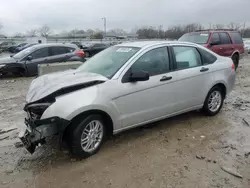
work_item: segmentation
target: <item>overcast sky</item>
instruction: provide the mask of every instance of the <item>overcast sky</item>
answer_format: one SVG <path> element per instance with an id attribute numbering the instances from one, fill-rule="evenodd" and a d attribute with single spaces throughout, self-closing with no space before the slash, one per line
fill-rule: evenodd
<path id="1" fill-rule="evenodd" d="M 89 28 L 93 29 L 98 28 L 103 29 L 103 21 L 101 18 L 105 16 L 107 19 L 107 28 L 121 28 L 130 31 L 131 28 L 145 26 L 157 26 L 162 25 L 166 28 L 171 25 L 195 22 L 199 22 L 205 25 L 210 23 L 247 22 L 250 24 L 250 0 L 0 0 L 0 21 L 4 27 L 3 29 L 4 33 L 12 34 L 18 32 L 24 32 L 33 28 L 36 28 L 46 23 L 55 33 L 64 30 L 68 30 L 76 28 L 85 30 Z"/>

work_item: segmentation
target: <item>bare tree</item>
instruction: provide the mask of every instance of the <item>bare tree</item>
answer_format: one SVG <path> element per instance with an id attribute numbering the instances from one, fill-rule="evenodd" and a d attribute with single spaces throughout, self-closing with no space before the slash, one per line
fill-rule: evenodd
<path id="1" fill-rule="evenodd" d="M 19 32 L 18 32 L 14 34 L 13 37 L 16 38 L 21 38 L 25 36 L 21 33 Z"/>
<path id="2" fill-rule="evenodd" d="M 240 24 L 231 22 L 232 23 L 230 23 L 226 26 L 230 29 L 237 30 L 242 26 Z"/>
<path id="3" fill-rule="evenodd" d="M 46 25 L 43 26 L 38 30 L 41 36 L 44 37 L 48 37 L 51 33 L 51 32 L 50 28 Z"/>
<path id="4" fill-rule="evenodd" d="M 69 30 L 68 35 L 69 37 L 73 37 L 77 35 L 81 35 L 85 34 L 85 31 L 80 29 L 74 29 L 70 31 Z"/>
<path id="5" fill-rule="evenodd" d="M 224 24 L 214 24 L 213 27 L 213 29 L 221 29 L 225 28 Z"/>
<path id="6" fill-rule="evenodd" d="M 96 32 L 95 34 L 91 35 L 91 38 L 94 39 L 103 39 L 103 35 L 102 32 Z"/>
<path id="7" fill-rule="evenodd" d="M 26 32 L 26 36 L 30 37 L 34 37 L 38 36 L 38 31 L 36 29 L 32 29 Z"/>
<path id="8" fill-rule="evenodd" d="M 117 28 L 109 30 L 110 33 L 112 33 L 120 35 L 125 35 L 126 33 L 123 29 Z"/>

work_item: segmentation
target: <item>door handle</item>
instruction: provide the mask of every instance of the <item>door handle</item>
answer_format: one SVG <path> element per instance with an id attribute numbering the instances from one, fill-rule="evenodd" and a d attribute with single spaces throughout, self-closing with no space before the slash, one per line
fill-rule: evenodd
<path id="1" fill-rule="evenodd" d="M 169 76 L 163 76 L 160 80 L 161 82 L 171 80 L 173 78 L 171 76 L 167 77 Z"/>
<path id="2" fill-rule="evenodd" d="M 222 46 L 221 48 L 218 49 L 223 50 Z"/>
<path id="3" fill-rule="evenodd" d="M 202 67 L 200 71 L 201 72 L 205 72 L 209 70 L 209 68 Z"/>

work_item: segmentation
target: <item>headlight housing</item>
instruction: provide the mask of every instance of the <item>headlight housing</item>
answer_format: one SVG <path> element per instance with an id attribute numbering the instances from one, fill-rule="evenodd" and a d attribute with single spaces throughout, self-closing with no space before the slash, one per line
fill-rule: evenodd
<path id="1" fill-rule="evenodd" d="M 7 65 L 4 64 L 0 65 L 0 68 L 2 68 L 6 66 Z"/>

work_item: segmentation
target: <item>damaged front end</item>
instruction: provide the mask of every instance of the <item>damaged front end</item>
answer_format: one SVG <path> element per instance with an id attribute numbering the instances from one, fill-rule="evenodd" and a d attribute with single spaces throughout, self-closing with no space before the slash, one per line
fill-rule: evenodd
<path id="1" fill-rule="evenodd" d="M 26 130 L 20 132 L 19 137 L 20 139 L 23 143 L 26 148 L 31 154 L 35 152 L 36 146 L 41 145 L 45 143 L 45 138 L 58 134 L 62 128 L 66 126 L 66 125 L 70 122 L 59 117 L 53 117 L 45 119 L 41 119 L 43 112 L 53 103 L 49 103 L 44 103 L 27 104 L 24 109 L 27 113 L 27 117 L 25 119 Z"/>

